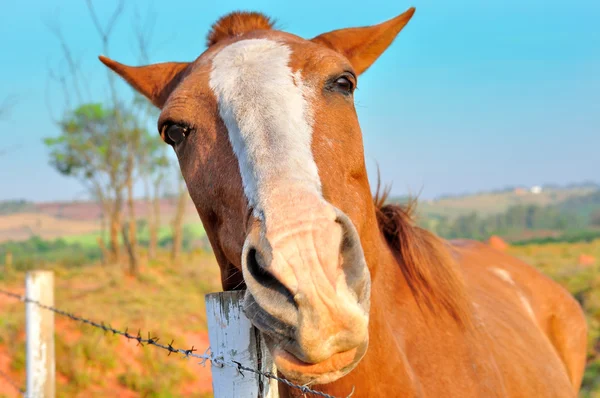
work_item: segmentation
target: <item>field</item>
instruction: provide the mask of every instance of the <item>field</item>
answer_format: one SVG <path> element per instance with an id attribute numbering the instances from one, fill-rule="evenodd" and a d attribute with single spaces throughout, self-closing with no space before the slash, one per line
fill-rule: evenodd
<path id="1" fill-rule="evenodd" d="M 175 266 L 169 257 L 168 244 L 171 232 L 167 224 L 160 229 L 161 248 L 157 259 L 148 262 L 142 245 L 142 265 L 138 277 L 127 276 L 125 264 L 100 265 L 96 238 L 100 235 L 89 215 L 93 213 L 93 204 L 77 203 L 71 207 L 67 204 L 28 204 L 0 213 L 0 287 L 14 292 L 24 294 L 24 278 L 27 270 L 35 268 L 53 269 L 55 273 L 55 302 L 58 307 L 93 320 L 109 322 L 114 328 L 159 337 L 161 341 L 182 348 L 195 347 L 200 353 L 208 347 L 204 302 L 204 294 L 220 290 L 218 267 L 211 252 L 193 243 L 204 238 L 204 231 L 192 209 L 186 214 L 187 243 L 182 257 Z M 118 396 L 123 397 L 210 397 L 211 393 L 210 365 L 202 366 L 195 361 L 183 359 L 152 347 L 136 347 L 136 343 L 117 336 L 107 336 L 93 328 L 56 315 L 57 396 L 90 397 Z M 588 364 L 581 397 L 600 397 L 600 278 L 598 272 L 600 265 L 600 240 L 594 231 L 584 231 L 577 235 L 552 235 L 553 239 L 537 239 L 510 244 L 505 250 L 531 264 L 567 288 L 584 307 L 589 325 Z M 0 295 L 0 370 L 23 386 L 25 381 L 24 307 L 22 303 Z M 481 212 L 497 212 L 510 206 L 519 195 L 512 193 L 482 194 L 476 197 L 448 198 L 433 202 L 420 204 L 420 214 L 445 211 L 457 217 L 471 205 Z M 586 198 L 589 193 L 584 188 L 545 197 L 535 195 L 535 200 L 550 201 L 544 206 L 557 206 L 576 198 Z M 15 390 L 0 377 L 0 397 L 17 397 Z M 14 255 L 12 268 L 4 268 L 4 255 L 9 249 Z M 148 237 L 144 227 L 138 230 L 140 243 Z M 20 235 L 12 233 L 27 224 L 31 226 Z M 505 198 L 503 202 L 493 200 L 495 194 Z M 164 210 L 168 214 L 170 203 L 166 200 Z"/>
<path id="2" fill-rule="evenodd" d="M 171 266 L 167 257 L 160 258 L 144 266 L 138 278 L 127 277 L 118 266 L 103 267 L 98 265 L 75 268 L 53 267 L 55 274 L 55 303 L 57 307 L 93 320 L 110 322 L 112 327 L 134 333 L 140 330 L 145 337 L 149 333 L 167 344 L 174 339 L 173 345 L 187 349 L 193 346 L 201 353 L 208 347 L 204 302 L 204 294 L 221 290 L 218 267 L 211 253 L 193 252 L 185 255 L 179 267 Z M 117 336 L 107 336 L 90 326 L 79 324 L 56 314 L 56 340 L 57 396 L 82 397 L 174 397 L 178 396 L 201 397 L 211 396 L 210 365 L 203 367 L 197 361 L 181 359 L 179 355 L 171 355 L 154 347 L 136 347 L 136 343 Z M 22 386 L 25 381 L 24 305 L 13 299 L 0 296 L 0 310 L 3 315 L 0 319 L 0 371 L 7 373 Z M 2 287 L 20 294 L 24 292 L 24 272 L 14 270 L 0 277 Z M 16 397 L 15 390 L 0 377 L 0 397 Z"/>

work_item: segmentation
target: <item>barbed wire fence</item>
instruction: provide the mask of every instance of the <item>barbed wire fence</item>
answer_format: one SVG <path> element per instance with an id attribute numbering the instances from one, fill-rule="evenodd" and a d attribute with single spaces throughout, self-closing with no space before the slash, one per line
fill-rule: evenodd
<path id="1" fill-rule="evenodd" d="M 127 327 L 124 331 L 112 327 L 109 323 L 103 322 L 97 322 L 74 314 L 55 307 L 46 305 L 36 300 L 31 299 L 25 296 L 0 288 L 0 294 L 25 303 L 33 304 L 43 309 L 50 311 L 79 323 L 86 324 L 102 330 L 107 334 L 118 335 L 137 342 L 137 346 L 152 346 L 167 351 L 169 356 L 174 353 L 183 355 L 185 359 L 195 358 L 201 360 L 197 363 L 204 367 L 209 360 L 213 366 L 222 367 L 226 366 L 234 369 L 243 376 L 245 371 L 282 383 L 306 396 L 308 394 L 328 398 L 337 398 L 333 396 L 313 389 L 305 385 L 298 385 L 293 383 L 270 372 L 265 372 L 246 366 L 239 362 L 232 360 L 228 360 L 221 356 L 217 356 L 212 353 L 210 347 L 202 354 L 197 353 L 197 349 L 193 346 L 188 349 L 179 348 L 173 345 L 173 340 L 167 344 L 159 342 L 159 338 L 154 336 L 148 331 L 146 339 L 139 330 L 134 334 L 130 333 Z M 27 396 L 26 391 L 7 374 L 0 372 L 0 376 L 19 391 L 23 396 Z M 347 398 L 353 395 L 354 390 Z"/>

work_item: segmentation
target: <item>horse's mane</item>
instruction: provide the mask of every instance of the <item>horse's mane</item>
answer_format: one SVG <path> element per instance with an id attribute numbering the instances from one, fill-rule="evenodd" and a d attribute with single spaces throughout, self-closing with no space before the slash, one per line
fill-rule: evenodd
<path id="1" fill-rule="evenodd" d="M 434 315 L 444 311 L 463 327 L 471 324 L 471 312 L 464 282 L 453 257 L 448 243 L 430 232 L 416 225 L 414 219 L 414 213 L 417 203 L 416 198 L 411 198 L 407 204 L 403 205 L 386 203 L 390 192 L 389 187 L 382 189 L 378 178 L 377 188 L 374 200 L 378 224 L 400 267 L 410 289 L 419 307 L 423 309 L 423 303 Z"/>
<path id="2" fill-rule="evenodd" d="M 256 12 L 240 11 L 235 11 L 223 16 L 213 24 L 207 36 L 207 46 L 209 47 L 221 40 L 229 37 L 233 37 L 242 35 L 245 33 L 256 30 L 271 30 L 274 26 L 274 20 L 264 14 Z"/>

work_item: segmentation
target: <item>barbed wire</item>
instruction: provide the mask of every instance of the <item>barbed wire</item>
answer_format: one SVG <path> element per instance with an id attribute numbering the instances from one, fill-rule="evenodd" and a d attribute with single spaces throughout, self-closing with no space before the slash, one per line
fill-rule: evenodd
<path id="1" fill-rule="evenodd" d="M 19 391 L 20 394 L 24 396 L 25 395 L 25 391 L 23 388 L 19 387 L 19 384 L 14 380 L 6 373 L 0 370 L 0 377 L 1 377 L 6 380 L 6 382 Z"/>
<path id="2" fill-rule="evenodd" d="M 207 360 L 219 367 L 227 366 L 237 369 L 238 372 L 243 375 L 243 371 L 250 372 L 269 379 L 275 380 L 299 391 L 304 394 L 311 394 L 327 398 L 337 398 L 331 395 L 318 391 L 312 389 L 307 386 L 298 385 L 293 383 L 270 372 L 265 372 L 245 366 L 237 361 L 228 361 L 221 357 L 215 357 L 212 352 L 209 355 L 210 347 L 206 350 L 204 354 L 196 354 L 196 350 L 193 345 L 189 350 L 173 347 L 174 340 L 167 344 L 158 343 L 159 337 L 151 337 L 150 331 L 147 338 L 143 338 L 140 330 L 135 334 L 130 334 L 127 327 L 124 332 L 114 328 L 109 324 L 102 322 L 99 323 L 76 315 L 54 307 L 43 304 L 38 301 L 0 288 L 0 294 L 13 298 L 26 303 L 31 303 L 39 307 L 53 312 L 71 319 L 103 330 L 114 335 L 119 335 L 131 340 L 137 341 L 137 345 L 145 346 L 144 344 L 160 348 L 169 352 L 169 357 L 171 353 L 183 354 L 185 359 L 192 357 L 202 360 L 198 363 L 204 367 Z"/>

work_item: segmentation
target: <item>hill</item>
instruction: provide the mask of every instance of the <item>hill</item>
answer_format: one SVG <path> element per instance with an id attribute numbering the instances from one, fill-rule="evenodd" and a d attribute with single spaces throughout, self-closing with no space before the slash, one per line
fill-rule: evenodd
<path id="1" fill-rule="evenodd" d="M 425 217 L 446 217 L 451 219 L 470 214 L 474 212 L 483 217 L 500 214 L 507 211 L 511 207 L 519 205 L 528 205 L 549 206 L 562 204 L 566 206 L 578 206 L 579 201 L 590 195 L 600 195 L 600 188 L 593 185 L 565 187 L 535 187 L 527 188 L 519 187 L 493 192 L 485 192 L 468 195 L 442 197 L 432 200 L 424 200 L 419 202 L 418 210 L 419 214 Z M 394 199 L 398 201 L 403 201 L 399 198 Z"/>

